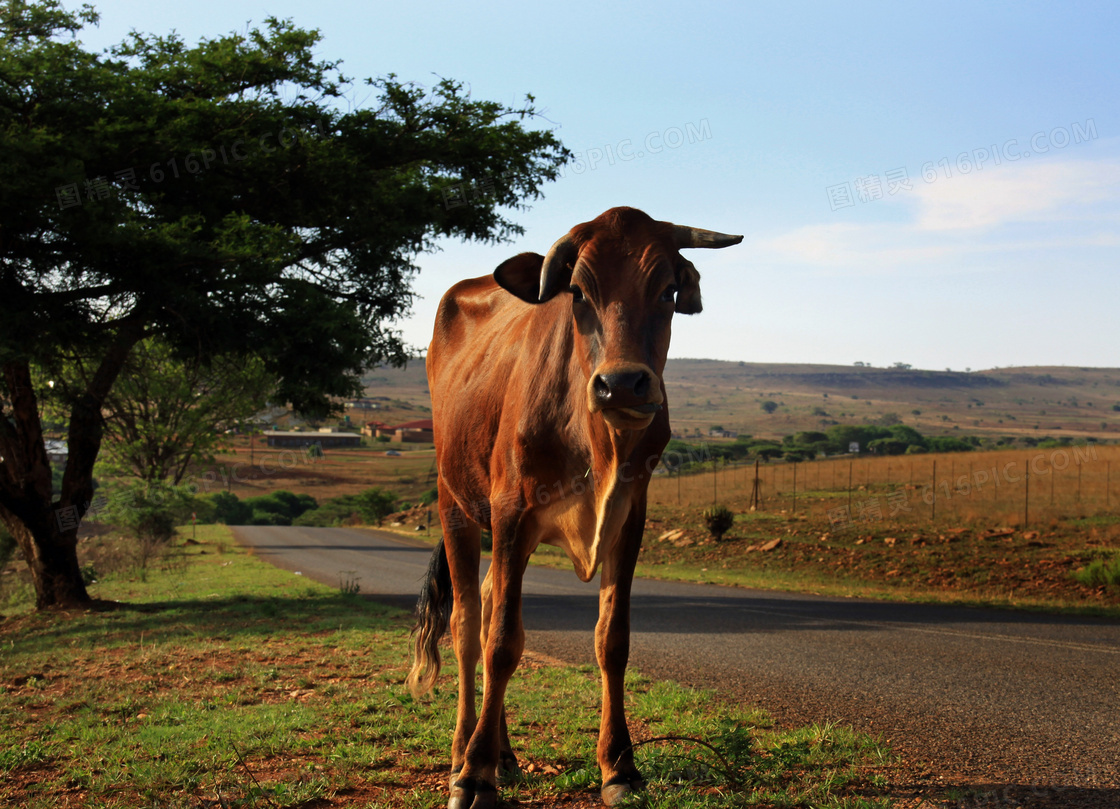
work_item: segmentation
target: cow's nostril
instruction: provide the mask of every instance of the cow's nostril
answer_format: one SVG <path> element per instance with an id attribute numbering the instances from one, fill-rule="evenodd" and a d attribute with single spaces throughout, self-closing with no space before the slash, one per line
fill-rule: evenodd
<path id="1" fill-rule="evenodd" d="M 604 402 L 609 402 L 611 397 L 611 387 L 607 381 L 601 375 L 597 375 L 594 379 L 593 384 L 593 388 L 596 398 Z"/>
<path id="2" fill-rule="evenodd" d="M 634 393 L 640 397 L 645 397 L 648 395 L 650 387 L 650 378 L 648 373 L 642 372 L 638 380 L 634 386 Z"/>

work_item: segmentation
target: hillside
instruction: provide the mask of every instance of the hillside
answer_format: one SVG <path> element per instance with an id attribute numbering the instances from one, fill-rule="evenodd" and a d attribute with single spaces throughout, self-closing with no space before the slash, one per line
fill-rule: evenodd
<path id="1" fill-rule="evenodd" d="M 1065 367 L 1024 367 L 965 372 L 827 365 L 746 363 L 699 359 L 671 359 L 666 366 L 665 378 L 674 430 L 683 435 L 707 434 L 711 427 L 762 437 L 777 437 L 800 430 L 821 429 L 836 423 L 864 423 L 894 417 L 926 434 L 1013 436 L 1018 435 L 1120 438 L 1120 413 L 1112 408 L 1120 405 L 1120 369 Z M 368 396 L 388 399 L 384 410 L 371 416 L 388 422 L 413 418 L 429 404 L 422 359 L 403 369 L 382 368 L 369 371 L 365 379 Z M 760 405 L 768 400 L 777 403 L 776 411 L 767 415 Z"/>
<path id="2" fill-rule="evenodd" d="M 1120 413 L 1111 409 L 1120 402 L 1120 369 L 1053 367 L 1006 368 L 966 373 L 961 372 L 846 366 L 740 363 L 706 360 L 670 359 L 665 375 L 675 430 L 692 434 L 717 426 L 758 436 L 778 436 L 805 429 L 820 429 L 834 423 L 869 422 L 891 415 L 927 434 L 1061 435 L 1106 437 L 1120 430 Z M 761 402 L 775 401 L 779 407 L 770 415 L 762 411 Z"/>

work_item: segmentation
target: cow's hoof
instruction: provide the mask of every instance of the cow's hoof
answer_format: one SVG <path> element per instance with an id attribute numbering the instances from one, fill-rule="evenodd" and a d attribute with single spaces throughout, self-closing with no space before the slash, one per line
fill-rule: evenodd
<path id="1" fill-rule="evenodd" d="M 522 772 L 515 754 L 509 751 L 501 751 L 499 763 L 499 772 L 502 779 L 513 781 L 520 779 Z"/>
<path id="2" fill-rule="evenodd" d="M 604 805 L 610 807 L 618 805 L 629 795 L 645 788 L 645 781 L 636 772 L 633 776 L 619 775 L 613 778 L 601 787 L 601 798 Z"/>
<path id="3" fill-rule="evenodd" d="M 467 778 L 452 782 L 450 798 L 447 809 L 494 809 L 497 803 L 497 791 L 494 786 L 482 780 L 471 778 Z"/>

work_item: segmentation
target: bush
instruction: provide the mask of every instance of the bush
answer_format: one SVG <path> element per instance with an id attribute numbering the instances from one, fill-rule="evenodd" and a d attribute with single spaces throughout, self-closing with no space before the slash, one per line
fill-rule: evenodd
<path id="1" fill-rule="evenodd" d="M 207 495 L 200 499 L 209 503 L 213 510 L 213 521 L 228 525 L 245 525 L 252 517 L 252 508 L 241 502 L 237 495 L 227 492 L 218 492 L 211 495 Z"/>
<path id="2" fill-rule="evenodd" d="M 421 494 L 420 498 L 420 503 L 424 505 L 432 505 L 438 501 L 438 487 L 434 487 Z"/>
<path id="3" fill-rule="evenodd" d="M 247 498 L 243 501 L 231 492 L 220 492 L 197 499 L 201 502 L 200 521 L 204 515 L 215 521 L 229 525 L 291 525 L 296 518 L 317 507 L 317 501 L 309 495 L 303 494 L 299 495 L 283 490 L 265 495 Z"/>
<path id="4" fill-rule="evenodd" d="M 725 533 L 733 526 L 734 520 L 734 516 L 732 512 L 724 506 L 716 505 L 704 511 L 703 516 L 708 529 L 711 535 L 716 541 L 720 541 Z"/>
<path id="5" fill-rule="evenodd" d="M 373 488 L 362 492 L 356 496 L 357 510 L 363 521 L 380 525 L 384 517 L 391 513 L 395 510 L 396 498 L 391 492 L 378 488 Z"/>
<path id="6" fill-rule="evenodd" d="M 173 537 L 176 525 L 189 520 L 194 499 L 188 486 L 175 486 L 139 481 L 132 481 L 115 485 L 108 498 L 108 504 L 104 513 L 106 521 L 137 538 L 134 561 L 141 570 L 145 569 L 149 561 L 161 553 Z"/>
<path id="7" fill-rule="evenodd" d="M 1072 576 L 1080 583 L 1088 587 L 1108 586 L 1112 587 L 1120 586 L 1120 553 L 1109 559 L 1096 559 L 1085 568 L 1073 572 Z"/>
<path id="8" fill-rule="evenodd" d="M 247 524 L 255 526 L 288 526 L 292 524 L 292 519 L 282 514 L 271 511 L 254 510 Z"/>
<path id="9" fill-rule="evenodd" d="M 263 496 L 246 498 L 242 504 L 250 509 L 252 516 L 248 524 L 257 525 L 290 525 L 293 521 L 304 513 L 317 507 L 317 503 L 314 498 L 308 495 L 297 495 L 283 489 Z"/>
<path id="10" fill-rule="evenodd" d="M 755 455 L 765 461 L 781 456 L 785 450 L 782 447 L 775 444 L 765 444 L 759 443 L 751 446 L 750 451 Z"/>
<path id="11" fill-rule="evenodd" d="M 304 512 L 292 521 L 293 525 L 306 526 L 327 527 L 342 525 L 355 516 L 367 524 L 380 524 L 383 518 L 395 510 L 396 498 L 391 492 L 378 488 L 374 488 L 355 495 L 346 495 L 329 500 L 316 508 Z"/>

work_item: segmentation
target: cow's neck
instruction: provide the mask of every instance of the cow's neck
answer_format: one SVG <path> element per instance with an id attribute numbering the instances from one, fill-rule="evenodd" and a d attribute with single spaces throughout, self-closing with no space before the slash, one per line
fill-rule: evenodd
<path id="1" fill-rule="evenodd" d="M 641 430 L 617 430 L 608 426 L 601 414 L 588 413 L 588 434 L 592 460 L 591 473 L 594 477 L 595 527 L 590 559 L 592 568 L 588 573 L 592 576 L 599 560 L 608 556 L 613 545 L 618 542 L 624 525 L 635 503 L 634 488 L 639 482 L 646 483 L 641 476 L 647 475 L 644 459 L 634 460 L 635 455 L 646 441 L 648 428 Z"/>

